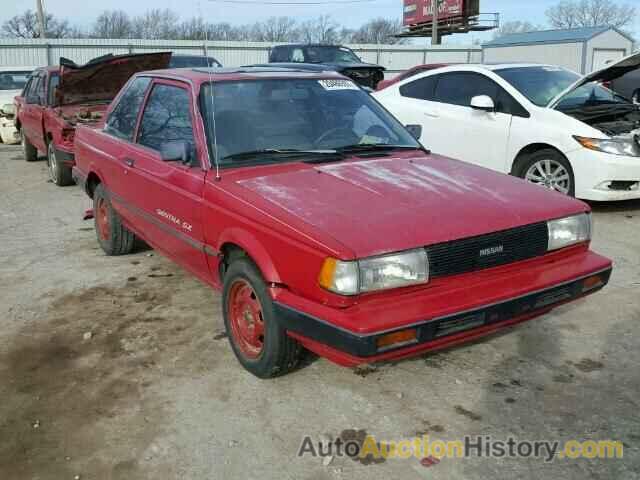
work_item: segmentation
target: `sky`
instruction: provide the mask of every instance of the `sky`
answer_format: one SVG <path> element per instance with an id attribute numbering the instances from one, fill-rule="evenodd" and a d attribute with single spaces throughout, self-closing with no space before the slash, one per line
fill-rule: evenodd
<path id="1" fill-rule="evenodd" d="M 88 25 L 104 9 L 121 9 L 132 15 L 139 14 L 150 8 L 170 8 L 185 18 L 197 16 L 200 12 L 211 21 L 236 24 L 253 22 L 263 20 L 271 16 L 292 16 L 304 20 L 328 13 L 339 23 L 352 28 L 357 27 L 368 20 L 376 17 L 393 18 L 402 18 L 402 0 L 375 0 L 369 3 L 335 6 L 261 6 L 218 3 L 210 0 L 82 0 L 44 0 L 46 11 L 60 17 L 68 18 L 73 25 Z M 538 0 L 534 1 L 516 0 L 481 0 L 481 12 L 500 12 L 502 22 L 521 20 L 546 27 L 545 10 L 550 6 L 557 4 L 559 0 Z M 30 7 L 35 9 L 36 0 L 2 0 L 3 7 L 0 11 L 0 23 Z M 475 39 L 484 40 L 492 38 L 492 33 L 471 33 L 466 35 L 457 35 L 448 39 L 448 43 L 473 43 Z M 632 28 L 636 34 L 640 34 L 640 17 Z M 637 4 L 640 11 L 640 0 L 625 0 L 629 4 Z"/>

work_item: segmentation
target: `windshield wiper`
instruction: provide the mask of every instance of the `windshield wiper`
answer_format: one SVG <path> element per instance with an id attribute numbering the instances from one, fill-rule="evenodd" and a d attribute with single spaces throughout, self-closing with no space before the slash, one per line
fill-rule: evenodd
<path id="1" fill-rule="evenodd" d="M 287 149 L 260 149 L 257 150 L 242 152 L 225 156 L 221 160 L 226 160 L 239 161 L 250 160 L 263 155 L 285 155 L 289 156 L 306 155 L 330 155 L 334 156 L 339 153 L 337 150 L 309 150 Z"/>
<path id="2" fill-rule="evenodd" d="M 402 149 L 407 150 L 420 150 L 423 148 L 419 146 L 398 145 L 382 144 L 356 144 L 354 145 L 350 145 L 337 148 L 336 150 L 341 153 L 361 152 L 376 151 L 382 151 Z"/>

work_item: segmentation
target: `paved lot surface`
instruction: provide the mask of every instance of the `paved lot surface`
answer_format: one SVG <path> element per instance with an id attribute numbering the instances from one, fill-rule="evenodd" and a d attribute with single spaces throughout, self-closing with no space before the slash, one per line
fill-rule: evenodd
<path id="1" fill-rule="evenodd" d="M 46 181 L 45 162 L 24 163 L 19 148 L 2 146 L 0 150 L 0 457 L 0 479 L 167 479 L 437 479 L 640 479 L 640 202 L 595 206 L 595 249 L 615 259 L 615 273 L 607 290 L 500 335 L 464 347 L 396 364 L 353 372 L 311 357 L 303 369 L 280 379 L 260 382 L 239 367 L 224 336 L 219 296 L 152 250 L 143 250 L 126 257 L 106 258 L 97 246 L 92 222 L 82 222 L 81 215 L 91 204 L 76 187 L 59 188 Z M 365 465 L 346 458 L 323 459 L 296 456 L 303 436 L 352 436 L 357 429 L 387 440 L 407 438 L 427 432 L 435 439 L 458 439 L 465 435 L 490 435 L 496 439 L 618 439 L 626 445 L 624 460 L 557 460 L 548 464 L 538 459 L 447 459 L 427 469 L 416 460 L 393 460 Z"/>

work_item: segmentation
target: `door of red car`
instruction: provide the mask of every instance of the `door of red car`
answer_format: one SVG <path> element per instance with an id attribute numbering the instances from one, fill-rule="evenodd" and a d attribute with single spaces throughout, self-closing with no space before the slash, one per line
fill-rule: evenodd
<path id="1" fill-rule="evenodd" d="M 23 132 L 32 145 L 33 145 L 41 152 L 46 152 L 46 146 L 44 140 L 43 119 L 46 102 L 45 90 L 46 80 L 46 73 L 42 72 L 32 79 L 25 93 L 24 105 L 22 107 L 21 115 L 20 119 Z"/>
<path id="2" fill-rule="evenodd" d="M 139 120 L 135 141 L 127 144 L 124 151 L 123 166 L 127 184 L 126 199 L 137 219 L 135 224 L 155 246 L 195 273 L 208 277 L 209 273 L 204 248 L 204 237 L 202 224 L 203 194 L 205 171 L 201 166 L 194 129 L 195 121 L 193 101 L 188 85 L 180 82 L 159 79 L 154 81 L 147 93 L 146 100 Z M 181 144 L 187 154 L 184 161 L 177 159 L 163 160 L 162 152 L 173 146 L 174 153 Z"/>

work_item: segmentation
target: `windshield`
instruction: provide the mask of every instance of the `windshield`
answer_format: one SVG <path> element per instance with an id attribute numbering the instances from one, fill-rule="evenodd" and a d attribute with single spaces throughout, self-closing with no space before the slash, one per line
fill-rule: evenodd
<path id="1" fill-rule="evenodd" d="M 540 67 L 531 67 L 511 68 L 495 70 L 495 73 L 507 81 L 535 105 L 545 107 L 557 96 L 581 78 L 578 74 L 559 67 L 555 67 L 539 66 Z"/>
<path id="2" fill-rule="evenodd" d="M 26 83 L 31 72 L 29 71 L 6 71 L 4 72 L 0 72 L 0 90 L 22 90 Z"/>
<path id="3" fill-rule="evenodd" d="M 306 47 L 306 62 L 313 63 L 361 63 L 361 61 L 353 51 L 345 47 L 333 47 L 319 46 L 317 47 Z"/>
<path id="4" fill-rule="evenodd" d="M 201 98 L 205 113 L 208 139 L 213 151 L 213 128 L 214 120 L 218 152 L 217 158 L 222 165 L 238 162 L 229 157 L 248 152 L 257 152 L 269 150 L 333 150 L 351 146 L 388 145 L 410 148 L 422 148 L 403 126 L 365 92 L 349 80 L 288 79 L 284 80 L 252 80 L 221 82 L 214 83 L 212 99 L 211 94 L 211 84 L 204 85 Z M 281 155 L 266 155 L 270 161 L 286 161 Z M 212 103 L 215 107 L 215 119 L 212 114 Z"/>

